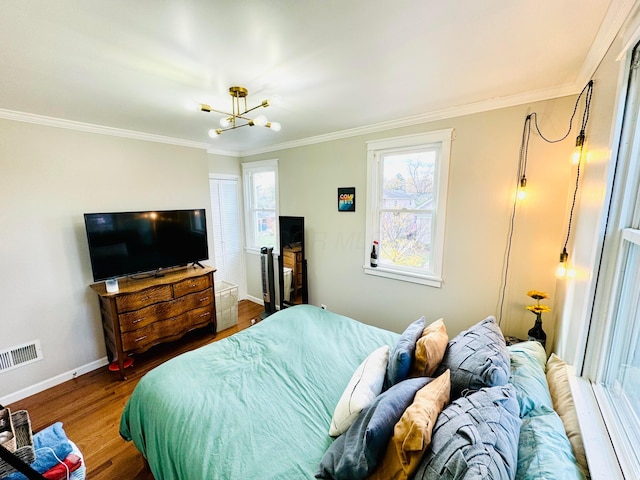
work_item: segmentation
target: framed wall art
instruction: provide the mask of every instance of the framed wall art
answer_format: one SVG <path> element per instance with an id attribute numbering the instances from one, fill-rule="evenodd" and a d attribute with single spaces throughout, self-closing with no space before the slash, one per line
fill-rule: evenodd
<path id="1" fill-rule="evenodd" d="M 338 212 L 355 212 L 356 204 L 355 187 L 338 187 Z"/>

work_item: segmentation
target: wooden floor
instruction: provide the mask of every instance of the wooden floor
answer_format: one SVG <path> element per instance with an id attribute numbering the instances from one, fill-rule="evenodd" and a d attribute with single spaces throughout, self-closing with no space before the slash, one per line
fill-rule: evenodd
<path id="1" fill-rule="evenodd" d="M 238 306 L 238 325 L 218 333 L 215 338 L 205 329 L 189 333 L 179 341 L 155 347 L 144 353 L 136 356 L 134 365 L 126 370 L 127 380 L 121 382 L 118 372 L 111 372 L 105 367 L 94 371 L 8 406 L 12 410 L 28 410 L 34 433 L 55 422 L 62 422 L 66 434 L 82 451 L 87 469 L 87 478 L 91 480 L 153 480 L 151 473 L 145 468 L 142 456 L 131 442 L 125 442 L 119 435 L 118 430 L 121 412 L 137 383 L 146 372 L 176 355 L 229 336 L 251 326 L 251 319 L 257 319 L 265 307 L 243 299 Z"/>

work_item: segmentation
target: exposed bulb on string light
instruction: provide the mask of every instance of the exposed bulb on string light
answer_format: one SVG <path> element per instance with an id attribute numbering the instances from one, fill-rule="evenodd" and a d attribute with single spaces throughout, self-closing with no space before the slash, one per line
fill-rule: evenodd
<path id="1" fill-rule="evenodd" d="M 558 265 L 556 269 L 555 276 L 559 279 L 563 279 L 568 276 L 569 270 L 567 266 L 568 258 L 568 254 L 565 247 L 560 255 L 560 256 Z"/>
<path id="2" fill-rule="evenodd" d="M 520 178 L 520 182 L 517 195 L 519 201 L 520 200 L 524 200 L 526 197 L 526 187 L 527 181 L 525 176 L 523 175 L 521 179 Z"/>
<path id="3" fill-rule="evenodd" d="M 571 160 L 573 165 L 578 165 L 582 157 L 583 149 L 584 145 L 585 137 L 584 131 L 581 131 L 579 135 L 578 135 L 576 139 L 576 143 L 571 156 Z"/>

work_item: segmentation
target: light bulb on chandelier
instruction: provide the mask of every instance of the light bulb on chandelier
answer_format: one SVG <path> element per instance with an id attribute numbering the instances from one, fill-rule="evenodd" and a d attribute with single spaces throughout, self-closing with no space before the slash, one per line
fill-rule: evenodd
<path id="1" fill-rule="evenodd" d="M 279 103 L 279 96 L 263 101 L 258 105 L 251 108 L 247 108 L 247 99 L 248 91 L 246 88 L 238 86 L 229 87 L 229 92 L 232 98 L 232 112 L 227 112 L 215 109 L 206 104 L 200 104 L 200 110 L 209 113 L 213 112 L 225 115 L 219 121 L 221 128 L 211 129 L 208 133 L 211 138 L 216 138 L 226 131 L 246 126 L 257 126 L 266 127 L 277 132 L 281 130 L 281 124 L 278 122 L 270 122 L 265 115 L 259 115 L 254 118 L 248 117 L 247 114 L 259 108 L 265 108 L 271 105 L 275 105 Z"/>

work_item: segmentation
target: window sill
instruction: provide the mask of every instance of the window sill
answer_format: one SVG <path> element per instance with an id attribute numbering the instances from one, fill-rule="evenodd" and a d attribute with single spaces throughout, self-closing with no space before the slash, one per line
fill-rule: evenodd
<path id="1" fill-rule="evenodd" d="M 433 287 L 440 288 L 442 283 L 442 279 L 425 275 L 403 272 L 379 266 L 380 267 L 371 267 L 368 265 L 364 265 L 363 270 L 365 274 L 383 277 L 396 280 L 425 285 Z"/>
<path id="2" fill-rule="evenodd" d="M 600 409 L 592 383 L 586 379 L 576 376 L 573 367 L 567 366 L 568 377 L 577 415 L 590 473 L 592 480 L 608 480 L 625 479 Z"/>

